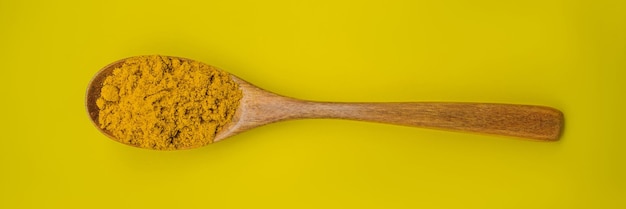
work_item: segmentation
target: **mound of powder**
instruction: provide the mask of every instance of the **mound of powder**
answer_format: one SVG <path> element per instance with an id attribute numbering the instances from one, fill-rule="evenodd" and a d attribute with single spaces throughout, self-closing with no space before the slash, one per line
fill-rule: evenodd
<path id="1" fill-rule="evenodd" d="M 122 143 L 144 148 L 163 150 L 183 149 L 197 147 L 212 143 L 214 137 L 224 126 L 231 121 L 239 105 L 239 101 L 242 97 L 242 93 L 237 84 L 228 73 L 208 65 L 194 61 L 164 56 L 153 55 L 134 57 L 128 59 L 110 75 L 104 80 L 100 96 L 96 102 L 99 109 L 99 126 Z"/>

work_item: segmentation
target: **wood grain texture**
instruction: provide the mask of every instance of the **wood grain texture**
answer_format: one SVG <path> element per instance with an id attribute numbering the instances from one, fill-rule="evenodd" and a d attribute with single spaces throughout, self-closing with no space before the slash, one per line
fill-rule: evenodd
<path id="1" fill-rule="evenodd" d="M 244 131 L 267 124 L 284 120 L 314 118 L 332 118 L 376 122 L 408 126 L 499 135 L 546 141 L 555 141 L 559 139 L 563 124 L 563 114 L 559 111 L 549 107 L 525 105 L 477 103 L 446 103 L 424 102 L 396 103 L 342 103 L 303 101 L 278 95 L 259 88 L 243 80 L 233 76 L 234 80 L 239 83 L 244 95 L 239 108 L 233 121 L 217 134 L 215 142 Z"/>

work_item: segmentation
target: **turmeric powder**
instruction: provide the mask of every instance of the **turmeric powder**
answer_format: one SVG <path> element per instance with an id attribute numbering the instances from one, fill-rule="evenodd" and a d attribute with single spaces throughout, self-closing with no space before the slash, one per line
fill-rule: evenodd
<path id="1" fill-rule="evenodd" d="M 225 125 L 231 121 L 239 105 L 239 101 L 242 97 L 242 93 L 237 84 L 228 73 L 214 67 L 195 61 L 164 56 L 154 55 L 128 58 L 104 80 L 100 96 L 96 102 L 99 109 L 99 124 L 101 128 L 123 143 L 139 147 L 160 150 L 170 150 L 197 147 L 212 143 L 215 136 Z"/>

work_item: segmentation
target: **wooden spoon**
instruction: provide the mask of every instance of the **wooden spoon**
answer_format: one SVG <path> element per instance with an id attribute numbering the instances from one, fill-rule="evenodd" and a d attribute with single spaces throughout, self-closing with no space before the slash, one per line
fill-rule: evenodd
<path id="1" fill-rule="evenodd" d="M 563 114 L 558 110 L 548 107 L 528 105 L 481 103 L 453 103 L 431 102 L 381 103 L 350 103 L 306 101 L 283 96 L 261 89 L 231 74 L 233 80 L 238 83 L 243 94 L 240 105 L 232 121 L 216 134 L 214 141 L 219 141 L 247 130 L 275 122 L 294 119 L 321 118 L 332 118 L 376 122 L 408 126 L 508 136 L 545 141 L 555 141 L 559 139 L 563 124 Z M 101 128 L 98 124 L 99 109 L 96 105 L 104 79 L 117 67 L 121 67 L 125 59 L 110 63 L 97 73 L 89 84 L 86 96 L 86 108 L 91 119 L 98 129 L 110 138 L 115 139 L 111 134 Z"/>

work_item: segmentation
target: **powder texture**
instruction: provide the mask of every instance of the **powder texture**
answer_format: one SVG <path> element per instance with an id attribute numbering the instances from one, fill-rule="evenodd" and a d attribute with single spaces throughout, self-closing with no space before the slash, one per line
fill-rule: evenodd
<path id="1" fill-rule="evenodd" d="M 154 55 L 134 57 L 125 60 L 122 66 L 115 69 L 104 81 L 101 90 L 101 95 L 96 102 L 99 109 L 99 123 L 101 128 L 123 143 L 144 148 L 163 150 L 183 149 L 197 147 L 212 143 L 214 137 L 227 123 L 231 121 L 238 107 L 242 94 L 237 84 L 231 79 L 230 74 L 208 65 L 194 61 L 170 57 Z"/>

